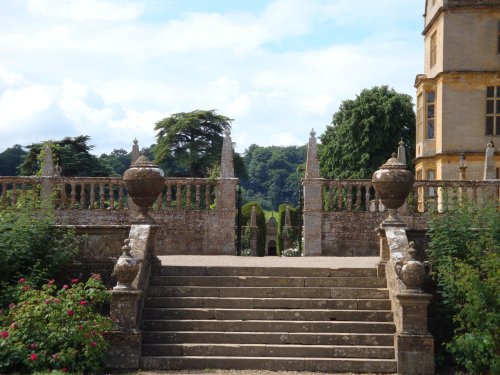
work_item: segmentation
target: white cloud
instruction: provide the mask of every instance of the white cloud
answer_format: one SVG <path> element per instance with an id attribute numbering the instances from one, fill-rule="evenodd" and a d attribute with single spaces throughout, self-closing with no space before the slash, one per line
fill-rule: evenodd
<path id="1" fill-rule="evenodd" d="M 8 89 L 2 92 L 0 96 L 0 127 L 3 131 L 8 132 L 11 125 L 15 125 L 17 122 L 29 119 L 34 119 L 37 114 L 49 107 L 51 99 L 51 95 L 47 88 L 37 85 L 29 86 L 17 89 Z"/>

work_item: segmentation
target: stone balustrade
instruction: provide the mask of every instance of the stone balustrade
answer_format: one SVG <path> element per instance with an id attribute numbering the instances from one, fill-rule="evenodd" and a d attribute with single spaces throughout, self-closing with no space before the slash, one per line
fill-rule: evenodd
<path id="1" fill-rule="evenodd" d="M 51 198 L 56 208 L 65 209 L 92 209 L 123 210 L 128 208 L 127 192 L 121 177 L 6 177 L 0 176 L 0 203 L 3 208 L 15 206 L 21 200 L 41 201 Z M 189 209 L 200 210 L 210 209 L 214 205 L 215 199 L 216 181 L 200 178 L 165 178 L 165 186 L 152 209 L 183 210 Z"/>
<path id="2" fill-rule="evenodd" d="M 500 180 L 471 181 L 439 181 L 419 180 L 414 183 L 412 193 L 408 196 L 406 204 L 400 209 L 402 213 L 422 213 L 433 209 L 444 211 L 451 207 L 453 201 L 461 197 L 466 197 L 475 202 L 480 202 L 486 198 L 499 198 Z M 384 212 L 385 208 L 381 203 L 370 180 L 338 180 L 318 179 L 323 188 L 324 211 L 375 211 Z"/>

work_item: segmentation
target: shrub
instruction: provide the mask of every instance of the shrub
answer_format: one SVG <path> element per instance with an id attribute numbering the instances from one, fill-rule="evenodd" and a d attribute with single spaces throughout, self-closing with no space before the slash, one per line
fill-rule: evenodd
<path id="1" fill-rule="evenodd" d="M 77 254 L 80 241 L 73 230 L 55 228 L 53 211 L 48 208 L 41 208 L 26 202 L 24 202 L 15 208 L 0 210 L 0 306 L 4 306 L 15 298 L 17 288 L 12 287 L 19 278 L 23 277 L 38 285 L 50 278 Z"/>
<path id="2" fill-rule="evenodd" d="M 433 275 L 439 296 L 433 307 L 434 311 L 442 311 L 436 318 L 435 326 L 450 327 L 449 331 L 438 331 L 436 348 L 444 347 L 456 365 L 461 366 L 471 373 L 500 373 L 500 336 L 498 328 L 500 324 L 500 302 L 498 290 L 500 283 L 500 212 L 493 204 L 489 207 L 478 207 L 465 201 L 444 214 L 435 213 L 431 218 L 429 233 L 430 241 L 428 254 L 433 266 Z"/>
<path id="3" fill-rule="evenodd" d="M 102 374 L 102 363 L 106 350 L 106 342 L 103 336 L 105 332 L 113 328 L 114 324 L 110 319 L 99 314 L 96 309 L 109 299 L 109 294 L 98 275 L 93 275 L 85 284 L 74 278 L 70 286 L 64 285 L 59 291 L 52 280 L 37 289 L 27 280 L 21 277 L 18 284 L 19 300 L 15 303 L 11 303 L 0 317 L 0 373 L 7 373 L 11 371 L 21 372 L 48 371 L 54 369 L 90 374 Z"/>
<path id="4" fill-rule="evenodd" d="M 242 217 L 241 222 L 243 226 L 248 225 L 251 215 L 252 207 L 255 206 L 256 208 L 256 218 L 258 230 L 257 256 L 265 256 L 266 231 L 265 216 L 263 211 L 260 205 L 256 202 L 251 202 L 246 204 L 242 208 Z"/>
<path id="5" fill-rule="evenodd" d="M 287 204 L 280 204 L 278 211 L 278 229 L 277 233 L 278 237 L 277 250 L 277 255 L 280 256 L 300 256 L 300 254 L 296 255 L 293 255 L 299 252 L 287 252 L 287 255 L 283 254 L 284 250 L 288 250 L 283 248 L 284 244 L 283 237 L 285 235 L 289 237 L 293 242 L 298 250 L 298 234 L 296 229 L 299 225 L 299 219 L 297 209 L 289 205 L 290 217 L 292 227 L 287 234 L 284 231 L 285 220 L 285 216 Z"/>

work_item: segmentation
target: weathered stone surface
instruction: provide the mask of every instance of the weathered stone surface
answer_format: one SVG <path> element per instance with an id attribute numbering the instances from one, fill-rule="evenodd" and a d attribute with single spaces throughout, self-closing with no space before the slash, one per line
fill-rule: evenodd
<path id="1" fill-rule="evenodd" d="M 141 351 L 142 333 L 138 330 L 127 330 L 125 331 L 113 331 L 106 333 L 105 337 L 109 345 L 108 351 L 105 360 L 106 367 L 113 369 L 138 369 L 141 355 Z"/>

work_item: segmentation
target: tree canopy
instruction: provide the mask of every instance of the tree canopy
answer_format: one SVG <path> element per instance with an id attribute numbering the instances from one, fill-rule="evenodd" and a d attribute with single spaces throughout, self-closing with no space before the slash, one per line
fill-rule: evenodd
<path id="1" fill-rule="evenodd" d="M 99 157 L 100 161 L 104 163 L 113 170 L 114 174 L 118 176 L 122 176 L 125 171 L 130 167 L 131 163 L 131 152 L 127 152 L 126 150 L 122 149 L 115 149 L 108 155 L 104 153 Z"/>
<path id="2" fill-rule="evenodd" d="M 289 203 L 293 205 L 298 205 L 301 186 L 300 181 L 303 176 L 301 165 L 305 162 L 306 154 L 306 146 L 293 146 L 283 147 L 277 146 L 263 147 L 253 144 L 245 151 L 243 159 L 244 160 L 247 176 L 240 181 L 245 191 L 243 197 L 245 201 L 257 201 L 264 209 L 277 209 L 281 203 Z"/>
<path id="3" fill-rule="evenodd" d="M 23 149 L 21 145 L 17 144 L 7 149 L 4 152 L 0 153 L 0 176 L 16 176 L 19 172 L 17 168 L 21 163 L 23 159 L 27 154 L 27 151 Z"/>
<path id="4" fill-rule="evenodd" d="M 163 168 L 167 175 L 174 176 L 205 177 L 209 174 L 209 170 L 220 163 L 224 131 L 230 129 L 232 119 L 219 114 L 214 110 L 196 110 L 191 112 L 176 113 L 156 123 L 155 127 L 157 143 L 153 150 L 156 162 Z"/>
<path id="5" fill-rule="evenodd" d="M 54 162 L 59 164 L 62 169 L 62 175 L 67 176 L 75 176 L 84 177 L 88 176 L 97 177 L 102 177 L 109 176 L 114 173 L 110 167 L 98 159 L 95 155 L 91 155 L 90 150 L 94 147 L 88 144 L 90 137 L 85 135 L 74 137 L 66 137 L 59 141 L 54 141 L 35 143 L 25 147 L 29 150 L 20 168 L 21 175 L 33 175 L 39 172 L 40 166 L 39 155 L 46 143 L 51 144 Z"/>
<path id="6" fill-rule="evenodd" d="M 412 98 L 408 95 L 400 93 L 385 86 L 363 90 L 354 100 L 344 100 L 339 109 L 333 116 L 332 123 L 321 136 L 320 159 L 321 176 L 328 178 L 351 179 L 367 179 L 397 150 L 399 140 L 403 139 L 406 146 L 406 157 L 409 161 L 413 160 L 415 145 L 415 114 L 413 109 Z"/>

